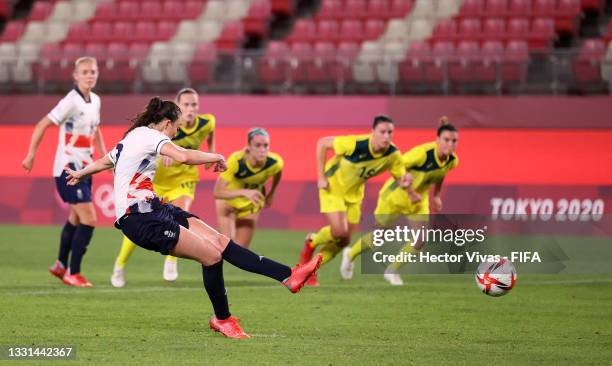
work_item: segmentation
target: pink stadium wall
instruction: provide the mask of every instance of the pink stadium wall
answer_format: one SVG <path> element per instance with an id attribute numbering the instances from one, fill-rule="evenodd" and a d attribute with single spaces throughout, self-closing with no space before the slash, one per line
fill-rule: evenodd
<path id="1" fill-rule="evenodd" d="M 609 143 L 612 139 L 610 98 L 547 98 L 548 102 L 535 98 L 525 106 L 525 98 L 458 98 L 427 98 L 405 99 L 406 104 L 396 105 L 397 101 L 386 98 L 349 98 L 337 99 L 341 107 L 322 98 L 264 97 L 207 97 L 202 100 L 204 110 L 214 112 L 218 117 L 217 145 L 221 153 L 227 155 L 243 146 L 247 129 L 254 125 L 268 127 L 272 137 L 272 150 L 284 156 L 286 167 L 274 206 L 263 213 L 260 226 L 305 229 L 316 227 L 324 222 L 318 211 L 314 149 L 316 141 L 320 136 L 367 132 L 372 115 L 386 112 L 398 119 L 397 115 L 422 118 L 408 124 L 417 128 L 399 127 L 394 140 L 403 152 L 415 144 L 435 139 L 435 117 L 443 113 L 462 121 L 459 147 L 460 167 L 449 175 L 444 193 L 444 211 L 454 213 L 474 213 L 489 214 L 501 209 L 514 211 L 520 200 L 550 204 L 555 212 L 571 201 L 579 202 L 583 211 L 600 208 L 607 214 L 612 206 L 612 173 L 609 169 Z M 34 170 L 27 176 L 19 166 L 29 142 L 32 124 L 48 111 L 57 98 L 42 97 L 29 108 L 23 105 L 20 113 L 0 97 L 0 105 L 4 118 L 0 128 L 3 143 L 1 149 L 6 163 L 0 175 L 0 222 L 32 224 L 62 223 L 66 216 L 66 207 L 60 204 L 50 175 L 58 130 L 51 130 L 41 145 Z M 105 96 L 102 126 L 108 148 L 117 142 L 125 129 L 125 120 L 147 101 L 141 97 L 123 97 L 123 102 L 112 106 L 110 102 L 117 100 Z M 108 173 L 95 177 L 95 200 L 101 224 L 111 225 L 113 213 L 110 198 L 112 175 Z M 198 188 L 194 211 L 208 221 L 214 223 L 212 187 L 216 175 L 203 171 L 203 181 Z M 522 115 L 528 115 L 525 110 L 540 111 L 540 118 L 530 117 L 540 128 L 522 129 L 501 128 Z M 373 210 L 378 189 L 387 176 L 377 178 L 368 186 L 364 208 L 364 218 Z M 503 126 L 496 128 L 469 128 L 484 124 L 474 122 L 477 116 L 490 127 L 489 119 L 495 111 L 499 117 L 493 120 Z M 581 108 L 589 116 L 580 118 L 564 111 L 568 103 L 573 105 L 567 111 Z M 559 109 L 557 115 L 551 115 L 553 104 Z M 321 127 L 321 121 L 328 121 L 328 127 Z M 28 126 L 23 115 L 30 115 Z M 128 112 L 121 107 L 130 106 L 132 110 Z M 588 128 L 576 126 L 586 122 Z"/>

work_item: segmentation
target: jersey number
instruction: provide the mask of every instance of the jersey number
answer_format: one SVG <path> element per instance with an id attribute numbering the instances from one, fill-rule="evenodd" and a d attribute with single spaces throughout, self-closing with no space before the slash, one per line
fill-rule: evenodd
<path id="1" fill-rule="evenodd" d="M 376 171 L 376 169 L 374 169 L 366 170 L 366 167 L 362 167 L 361 170 L 359 177 L 364 179 L 368 179 L 375 175 Z"/>

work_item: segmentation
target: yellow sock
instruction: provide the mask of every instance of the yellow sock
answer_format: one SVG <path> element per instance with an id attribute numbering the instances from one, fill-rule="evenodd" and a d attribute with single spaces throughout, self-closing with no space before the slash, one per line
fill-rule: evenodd
<path id="1" fill-rule="evenodd" d="M 167 255 L 166 258 L 167 261 L 177 261 L 177 257 L 175 257 L 171 255 Z"/>
<path id="2" fill-rule="evenodd" d="M 334 238 L 331 233 L 331 227 L 328 225 L 320 229 L 316 234 L 312 236 L 311 246 L 312 248 L 316 248 L 317 246 L 326 244 L 334 240 Z"/>
<path id="3" fill-rule="evenodd" d="M 319 252 L 323 259 L 322 260 L 321 265 L 323 265 L 332 260 L 338 253 L 342 251 L 342 248 L 337 245 L 335 241 L 333 241 L 324 245 Z"/>
<path id="4" fill-rule="evenodd" d="M 399 253 L 412 253 L 417 255 L 421 251 L 417 249 L 414 246 L 409 243 L 407 243 L 401 248 Z M 393 271 L 398 272 L 400 268 L 404 263 L 398 262 L 394 262 L 389 266 Z"/>
<path id="5" fill-rule="evenodd" d="M 117 265 L 122 268 L 126 265 L 133 251 L 136 246 L 132 241 L 125 236 L 124 235 L 119 255 L 116 260 Z"/>
<path id="6" fill-rule="evenodd" d="M 355 244 L 350 248 L 349 257 L 352 262 L 363 252 L 367 249 L 372 249 L 372 232 L 368 232 L 355 242 Z"/>

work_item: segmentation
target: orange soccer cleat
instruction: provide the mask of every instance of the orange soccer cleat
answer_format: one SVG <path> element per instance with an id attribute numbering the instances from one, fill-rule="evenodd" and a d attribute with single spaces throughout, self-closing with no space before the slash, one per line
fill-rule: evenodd
<path id="1" fill-rule="evenodd" d="M 314 274 L 310 276 L 308 280 L 306 281 L 305 285 L 311 287 L 319 287 L 320 285 L 318 281 L 318 278 L 317 273 L 314 273 Z"/>
<path id="2" fill-rule="evenodd" d="M 76 287 L 88 287 L 86 288 L 93 287 L 93 286 L 86 278 L 79 273 L 77 274 L 72 275 L 70 274 L 66 274 L 63 278 L 63 282 L 68 285 Z"/>
<path id="3" fill-rule="evenodd" d="M 239 324 L 239 319 L 235 317 L 231 316 L 228 318 L 223 320 L 219 320 L 215 315 L 210 319 L 209 324 L 210 328 L 218 332 L 222 333 L 225 337 L 230 338 L 239 339 L 250 338 L 250 336 L 243 331 Z"/>
<path id="4" fill-rule="evenodd" d="M 314 275 L 316 275 L 316 271 L 320 266 L 322 259 L 322 255 L 318 255 L 312 259 L 308 262 L 304 264 L 299 264 L 295 266 L 292 270 L 291 275 L 288 279 L 284 281 L 284 285 L 293 293 L 299 292 L 304 285 L 306 281 Z"/>
<path id="5" fill-rule="evenodd" d="M 58 260 L 57 259 L 53 266 L 49 268 L 49 273 L 54 276 L 62 280 L 67 271 L 63 264 Z"/>
<path id="6" fill-rule="evenodd" d="M 311 246 L 312 240 L 312 233 L 309 233 L 306 237 L 304 245 L 302 250 L 300 253 L 300 264 L 304 264 L 311 260 L 314 252 L 314 248 Z"/>

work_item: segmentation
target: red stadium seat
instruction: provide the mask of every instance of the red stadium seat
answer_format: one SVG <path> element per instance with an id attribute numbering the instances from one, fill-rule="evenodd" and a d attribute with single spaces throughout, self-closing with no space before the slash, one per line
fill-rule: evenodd
<path id="1" fill-rule="evenodd" d="M 482 40 L 503 40 L 505 36 L 506 30 L 506 23 L 504 19 L 494 18 L 490 18 L 485 20 L 482 31 Z"/>
<path id="2" fill-rule="evenodd" d="M 555 0 L 534 0 L 533 5 L 533 16 L 540 17 L 548 17 L 552 16 L 555 9 Z"/>
<path id="3" fill-rule="evenodd" d="M 591 11 L 599 13 L 602 12 L 605 6 L 605 1 L 599 0 L 581 0 L 581 6 L 582 10 L 587 11 Z"/>
<path id="4" fill-rule="evenodd" d="M 290 53 L 292 61 L 290 66 L 290 74 L 291 80 L 295 83 L 303 83 L 308 81 L 308 70 L 312 61 L 312 48 L 310 43 L 302 42 L 296 42 L 291 45 L 291 51 Z"/>
<path id="5" fill-rule="evenodd" d="M 340 0 L 322 0 L 319 10 L 316 15 L 317 19 L 321 19 L 336 20 L 342 17 L 342 9 Z"/>
<path id="6" fill-rule="evenodd" d="M 66 41 L 79 42 L 85 42 L 90 40 L 90 25 L 84 21 L 80 23 L 73 23 L 70 27 L 66 36 Z"/>
<path id="7" fill-rule="evenodd" d="M 164 2 L 161 11 L 164 20 L 173 21 L 179 21 L 196 16 L 191 14 L 186 14 L 186 10 L 183 2 L 175 0 L 169 0 Z"/>
<path id="8" fill-rule="evenodd" d="M 295 22 L 292 31 L 288 38 L 288 41 L 293 42 L 302 42 L 309 41 L 313 40 L 315 35 L 317 31 L 317 26 L 315 22 L 309 19 L 300 19 Z M 277 45 L 272 46 L 277 48 Z"/>
<path id="9" fill-rule="evenodd" d="M 445 41 L 454 40 L 457 36 L 457 23 L 455 20 L 447 19 L 441 19 L 437 24 L 433 32 L 432 37 L 432 41 Z"/>
<path id="10" fill-rule="evenodd" d="M 461 7 L 460 12 L 461 17 L 478 17 L 482 14 L 483 8 L 482 0 L 464 0 Z"/>
<path id="11" fill-rule="evenodd" d="M 507 15 L 507 0 L 487 0 L 484 9 L 483 14 L 489 17 L 499 17 Z"/>
<path id="12" fill-rule="evenodd" d="M 333 43 L 329 42 L 317 42 L 314 46 L 312 56 L 312 62 L 308 62 L 308 68 L 307 72 L 309 81 L 312 83 L 328 83 L 333 80 L 333 68 L 335 61 L 336 51 Z"/>
<path id="13" fill-rule="evenodd" d="M 107 41 L 111 39 L 113 32 L 113 28 L 111 23 L 104 21 L 98 21 L 91 24 L 89 39 L 91 41 Z"/>
<path id="14" fill-rule="evenodd" d="M 13 42 L 20 38 L 23 34 L 25 30 L 25 23 L 22 21 L 9 21 L 0 37 L 0 42 Z"/>
<path id="15" fill-rule="evenodd" d="M 84 51 L 84 55 L 89 56 L 95 57 L 99 63 L 104 61 L 106 60 L 108 56 L 107 49 L 104 43 L 87 43 L 85 46 Z"/>
<path id="16" fill-rule="evenodd" d="M 367 7 L 367 12 L 369 20 L 389 20 L 392 16 L 389 5 L 389 2 L 386 0 L 369 0 Z"/>
<path id="17" fill-rule="evenodd" d="M 386 27 L 386 22 L 382 20 L 376 19 L 370 19 L 365 22 L 365 26 L 364 33 L 365 40 L 373 40 L 377 39 L 385 33 Z"/>
<path id="18" fill-rule="evenodd" d="M 579 54 L 574 61 L 573 65 L 573 69 L 576 80 L 581 83 L 594 82 L 602 82 L 601 73 L 601 63 L 605 56 L 607 49 L 606 43 L 599 39 L 589 39 L 584 42 Z"/>
<path id="19" fill-rule="evenodd" d="M 264 56 L 258 61 L 257 68 L 258 77 L 264 84 L 278 84 L 282 83 L 287 79 L 288 71 L 288 48 L 286 43 L 279 41 L 272 41 L 268 43 Z"/>
<path id="20" fill-rule="evenodd" d="M 45 20 L 51 13 L 53 9 L 54 4 L 48 1 L 38 1 L 33 4 L 32 9 L 28 16 L 28 21 L 38 21 Z"/>
<path id="21" fill-rule="evenodd" d="M 527 67 L 529 56 L 527 43 L 523 41 L 510 41 L 507 46 L 502 59 L 501 70 L 502 81 L 514 83 L 522 82 L 525 80 L 527 73 Z"/>
<path id="22" fill-rule="evenodd" d="M 103 2 L 97 5 L 95 13 L 93 19 L 97 21 L 113 21 L 117 19 L 117 14 L 118 12 L 116 4 L 113 2 Z"/>
<path id="23" fill-rule="evenodd" d="M 449 60 L 454 54 L 454 44 L 451 42 L 442 41 L 444 42 L 436 42 L 433 47 L 431 54 L 432 57 L 425 62 L 425 80 L 429 82 L 440 83 L 445 79 L 446 69 L 446 60 Z"/>
<path id="24" fill-rule="evenodd" d="M 140 10 L 139 3 L 135 1 L 126 1 L 119 3 L 116 14 L 116 19 L 122 21 L 130 21 L 140 19 Z"/>
<path id="25" fill-rule="evenodd" d="M 210 83 L 214 78 L 214 73 L 217 56 L 217 52 L 214 44 L 208 43 L 202 43 L 197 46 L 192 62 L 188 65 L 188 74 L 191 81 L 195 83 L 201 83 L 199 84 Z"/>
<path id="26" fill-rule="evenodd" d="M 532 25 L 531 34 L 528 39 L 529 43 L 529 47 L 532 49 L 549 49 L 551 41 L 555 36 L 555 23 L 553 19 L 545 18 L 538 18 L 533 21 Z"/>
<path id="27" fill-rule="evenodd" d="M 357 20 L 343 20 L 340 26 L 339 40 L 346 41 L 362 42 L 364 38 L 363 23 Z"/>
<path id="28" fill-rule="evenodd" d="M 391 17 L 396 18 L 402 18 L 406 16 L 411 10 L 414 4 L 413 0 L 392 0 L 390 8 Z"/>
<path id="29" fill-rule="evenodd" d="M 478 41 L 460 41 L 457 47 L 455 56 L 450 58 L 448 66 L 448 71 L 449 79 L 453 82 L 465 83 L 469 82 L 473 82 L 474 77 L 474 73 L 473 69 L 477 60 L 479 60 L 480 52 Z"/>
<path id="30" fill-rule="evenodd" d="M 578 25 L 576 17 L 581 13 L 580 0 L 558 0 L 557 6 L 554 11 L 555 21 L 555 29 L 558 31 L 566 31 L 564 32 L 576 33 Z"/>
<path id="31" fill-rule="evenodd" d="M 481 33 L 481 23 L 479 19 L 473 18 L 466 18 L 459 21 L 457 36 L 458 35 L 459 39 L 475 39 L 479 37 Z"/>
<path id="32" fill-rule="evenodd" d="M 242 23 L 238 21 L 231 21 L 225 23 L 222 31 L 219 37 L 216 42 L 217 49 L 222 50 L 235 50 L 238 45 L 244 38 L 244 29 Z"/>
<path id="33" fill-rule="evenodd" d="M 320 20 L 316 28 L 316 37 L 317 38 L 304 38 L 304 40 L 309 40 L 314 41 L 315 39 L 321 41 L 336 41 L 338 37 L 339 33 L 339 25 L 337 21 L 331 20 Z M 315 34 L 315 33 L 310 33 L 311 37 Z"/>
<path id="34" fill-rule="evenodd" d="M 362 20 L 368 17 L 367 9 L 365 0 L 346 0 L 344 6 L 344 10 L 341 17 L 345 19 L 353 19 Z"/>
<path id="35" fill-rule="evenodd" d="M 526 18 L 514 18 L 509 20 L 507 24 L 506 35 L 507 39 L 526 39 L 530 36 L 529 25 L 529 20 Z"/>
<path id="36" fill-rule="evenodd" d="M 129 50 L 130 59 L 133 60 L 137 61 L 141 61 L 145 59 L 148 54 L 150 46 L 148 43 L 143 43 L 135 42 L 130 45 Z"/>
<path id="37" fill-rule="evenodd" d="M 345 83 L 353 81 L 353 74 L 352 65 L 357 58 L 360 52 L 360 48 L 359 44 L 352 42 L 340 42 L 337 48 L 336 55 L 338 62 L 334 64 L 333 72 L 332 72 L 334 80 L 340 80 Z"/>
<path id="38" fill-rule="evenodd" d="M 119 41 L 131 41 L 134 34 L 133 26 L 131 22 L 125 22 L 122 21 L 113 23 L 112 32 L 112 37 L 108 40 Z"/>
<path id="39" fill-rule="evenodd" d="M 268 22 L 271 15 L 271 8 L 270 4 L 268 0 L 255 0 L 252 4 L 246 17 L 243 22 L 244 24 L 245 33 L 258 36 L 262 38 L 267 36 L 268 32 Z"/>
<path id="40" fill-rule="evenodd" d="M 424 42 L 412 42 L 407 52 L 406 59 L 399 64 L 399 71 L 400 79 L 407 82 L 425 82 L 425 71 L 424 67 L 426 62 L 431 58 L 431 51 L 428 43 Z"/>
<path id="41" fill-rule="evenodd" d="M 192 0 L 185 2 L 185 10 L 184 14 L 186 18 L 193 19 L 199 17 L 202 11 L 203 5 L 204 4 L 200 1 L 195 1 Z"/>
<path id="42" fill-rule="evenodd" d="M 487 83 L 497 82 L 499 76 L 498 73 L 500 62 L 503 56 L 504 50 L 502 42 L 496 41 L 485 41 L 482 46 L 480 54 L 480 59 L 474 71 L 475 79 L 480 82 Z"/>
<path id="43" fill-rule="evenodd" d="M 64 58 L 72 62 L 80 57 L 84 55 L 84 49 L 81 43 L 65 43 L 63 49 L 63 58 Z"/>
<path id="44" fill-rule="evenodd" d="M 140 7 L 140 13 L 139 17 L 142 19 L 151 20 L 157 20 L 161 18 L 166 18 L 166 14 L 162 13 L 161 3 L 157 1 L 152 1 L 148 0 L 148 1 L 141 2 Z"/>
<path id="45" fill-rule="evenodd" d="M 291 0 L 271 0 L 271 9 L 274 14 L 279 14 L 287 16 L 290 16 L 294 14 L 295 10 L 295 3 Z"/>
<path id="46" fill-rule="evenodd" d="M 156 28 L 155 23 L 151 21 L 140 21 L 135 24 L 134 31 L 133 35 L 131 35 L 130 39 L 135 41 L 142 42 L 152 42 L 157 39 Z"/>
<path id="47" fill-rule="evenodd" d="M 107 50 L 109 59 L 122 61 L 126 61 L 130 60 L 129 49 L 126 43 L 120 42 L 113 42 L 109 44 Z"/>
<path id="48" fill-rule="evenodd" d="M 532 7 L 531 0 L 510 0 L 508 6 L 507 15 L 513 18 L 516 17 L 527 17 L 531 16 L 532 11 Z"/>
<path id="49" fill-rule="evenodd" d="M 167 40 L 173 37 L 176 32 L 178 26 L 176 22 L 170 21 L 162 21 L 158 23 L 157 24 L 157 39 L 160 40 Z"/>

